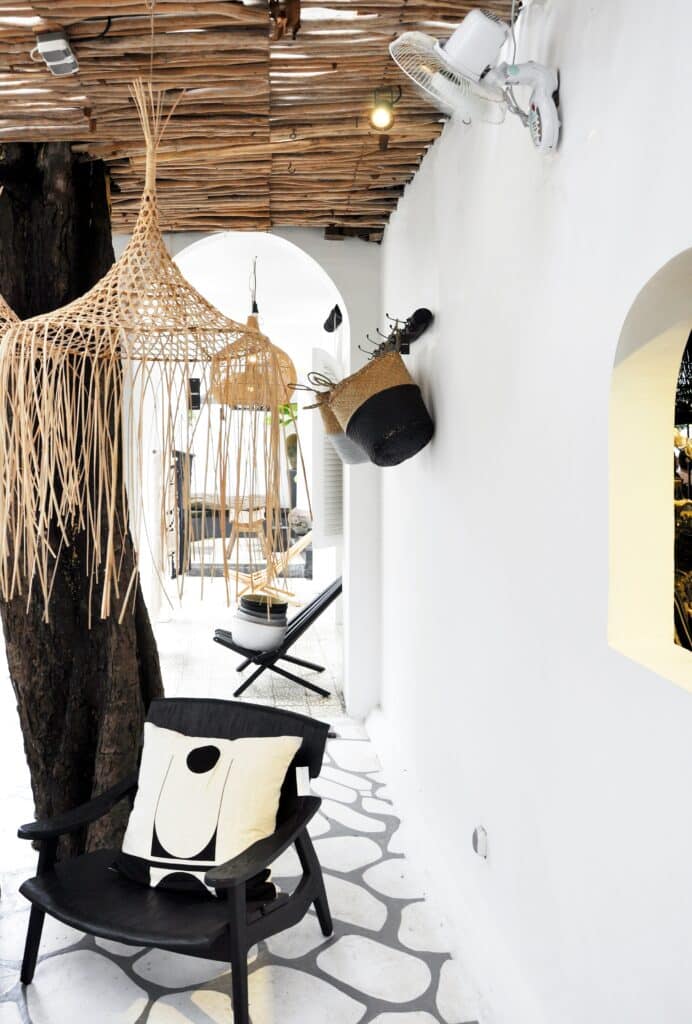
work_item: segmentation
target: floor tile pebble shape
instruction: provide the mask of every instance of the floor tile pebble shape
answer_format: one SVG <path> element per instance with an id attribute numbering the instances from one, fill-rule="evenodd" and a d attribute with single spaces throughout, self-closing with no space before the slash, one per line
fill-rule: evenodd
<path id="1" fill-rule="evenodd" d="M 267 939 L 266 945 L 271 955 L 279 958 L 292 960 L 303 957 L 320 946 L 324 946 L 329 940 L 323 936 L 316 917 L 312 914 L 309 914 L 295 926 Z"/>
<path id="2" fill-rule="evenodd" d="M 471 1024 L 481 1018 L 479 1002 L 474 993 L 464 991 L 460 983 L 458 970 L 451 959 L 442 965 L 436 1001 L 436 1008 L 445 1024 Z"/>
<path id="3" fill-rule="evenodd" d="M 424 897 L 420 880 L 413 875 L 407 861 L 402 857 L 395 857 L 384 860 L 365 871 L 363 878 L 367 885 L 382 895 L 395 899 L 416 900 Z"/>
<path id="4" fill-rule="evenodd" d="M 344 740 L 333 740 L 330 749 L 331 756 L 336 765 L 344 770 L 367 773 L 371 771 L 380 771 L 379 762 L 370 741 Z"/>
<path id="5" fill-rule="evenodd" d="M 335 801 L 322 799 L 322 811 L 326 816 L 357 832 L 378 833 L 385 831 L 386 827 L 384 822 L 369 815 L 363 814 Z"/>
<path id="6" fill-rule="evenodd" d="M 134 983 L 120 967 L 105 956 L 90 950 L 78 950 L 47 958 L 39 965 L 34 983 L 25 989 L 29 1018 L 33 1024 L 74 1024 L 78 1022 L 111 1022 L 121 1024 L 135 1024 L 139 1019 L 148 1001 L 144 990 Z"/>
<path id="7" fill-rule="evenodd" d="M 320 812 L 318 812 L 309 823 L 308 830 L 312 838 L 316 838 L 328 832 L 330 827 L 328 822 Z"/>
<path id="8" fill-rule="evenodd" d="M 272 875 L 278 878 L 290 878 L 297 877 L 301 872 L 300 862 L 294 847 L 290 847 L 274 861 L 271 867 Z"/>
<path id="9" fill-rule="evenodd" d="M 330 837 L 317 840 L 314 845 L 323 868 L 348 873 L 379 860 L 382 854 L 379 846 L 371 839 L 359 836 L 343 835 L 345 836 Z"/>
<path id="10" fill-rule="evenodd" d="M 294 1021 L 298 1024 L 358 1024 L 362 1019 L 366 1010 L 366 1006 L 324 980 L 313 975 L 282 966 L 269 965 L 256 970 L 250 977 L 250 1013 L 252 1024 L 279 1024 L 283 1021 Z"/>
<path id="11" fill-rule="evenodd" d="M 216 991 L 192 991 L 163 996 L 154 1003 L 147 1019 L 147 1024 L 232 1024 L 232 1012 L 230 995 Z"/>
<path id="12" fill-rule="evenodd" d="M 2 927 L 0 931 L 0 959 L 7 960 L 19 960 L 22 956 L 28 922 L 28 911 L 23 910 L 2 918 Z M 42 937 L 41 954 L 45 955 L 63 950 L 75 945 L 83 939 L 83 933 L 54 919 L 46 918 Z M 26 874 L 33 874 L 32 870 Z"/>
<path id="13" fill-rule="evenodd" d="M 378 932 L 382 929 L 387 919 L 387 906 L 361 886 L 348 880 L 325 874 L 325 884 L 332 915 L 335 919 L 362 929 Z"/>
<path id="14" fill-rule="evenodd" d="M 17 980 L 17 972 L 16 968 L 6 967 L 0 966 L 0 995 L 3 995 L 13 988 Z"/>
<path id="15" fill-rule="evenodd" d="M 397 817 L 395 810 L 390 802 L 370 797 L 365 797 L 362 803 L 363 808 L 368 814 L 379 815 L 384 815 Z"/>
<path id="16" fill-rule="evenodd" d="M 133 957 L 144 951 L 146 947 L 129 946 L 119 942 L 100 938 L 96 938 L 95 942 L 98 947 L 115 956 L 120 957 Z"/>
<path id="17" fill-rule="evenodd" d="M 151 948 L 145 955 L 136 960 L 133 966 L 133 971 L 138 977 L 165 988 L 176 989 L 184 988 L 194 985 L 202 985 L 219 977 L 229 971 L 229 964 Z"/>
<path id="18" fill-rule="evenodd" d="M 367 995 L 393 1003 L 408 1003 L 420 996 L 428 989 L 431 981 L 431 971 L 423 960 L 372 939 L 357 935 L 346 935 L 318 955 L 317 964 L 321 970 Z"/>
<path id="19" fill-rule="evenodd" d="M 370 1024 L 437 1024 L 437 1019 L 427 1012 L 413 1011 L 414 1012 L 392 1013 L 384 1013 L 376 1017 Z"/>
<path id="20" fill-rule="evenodd" d="M 399 929 L 398 938 L 402 945 L 411 950 L 418 952 L 429 952 L 444 953 L 448 951 L 450 943 L 445 924 L 434 915 L 425 901 L 417 901 L 409 904 L 403 908 L 401 915 L 401 924 Z"/>
<path id="21" fill-rule="evenodd" d="M 320 777 L 312 781 L 312 792 L 320 797 L 334 800 L 349 804 L 354 803 L 357 799 L 357 794 L 355 790 L 346 787 L 342 785 Z"/>
<path id="22" fill-rule="evenodd" d="M 321 773 L 320 778 L 329 780 L 363 792 L 372 792 L 373 784 L 370 780 L 365 777 L 330 766 L 325 766 Z"/>

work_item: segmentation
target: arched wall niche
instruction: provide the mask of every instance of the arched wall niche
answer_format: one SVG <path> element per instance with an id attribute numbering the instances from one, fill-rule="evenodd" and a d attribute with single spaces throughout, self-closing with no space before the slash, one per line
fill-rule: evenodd
<path id="1" fill-rule="evenodd" d="M 676 387 L 682 355 L 692 328 L 692 248 L 677 255 L 657 272 L 639 293 L 626 318 L 619 339 L 611 382 L 609 445 L 610 477 L 610 568 L 608 642 L 615 650 L 692 692 L 692 655 L 674 643 L 673 608 L 674 578 L 673 456 L 672 441 Z"/>

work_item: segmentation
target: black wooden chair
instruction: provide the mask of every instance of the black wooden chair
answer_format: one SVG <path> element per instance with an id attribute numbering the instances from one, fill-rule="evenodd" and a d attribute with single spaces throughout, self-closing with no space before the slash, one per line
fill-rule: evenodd
<path id="1" fill-rule="evenodd" d="M 330 696 L 328 691 L 290 672 L 276 663 L 282 661 L 319 672 L 325 671 L 323 666 L 298 658 L 287 653 L 305 632 L 324 611 L 342 592 L 342 580 L 340 576 L 302 609 L 288 624 L 284 640 L 279 648 L 269 651 L 253 651 L 242 647 L 235 643 L 231 632 L 221 629 L 217 629 L 213 638 L 215 642 L 241 655 L 244 660 L 237 666 L 236 671 L 241 672 L 251 664 L 259 666 L 234 692 L 234 696 L 238 697 L 264 672 L 268 669 L 324 697 Z"/>
<path id="2" fill-rule="evenodd" d="M 86 933 L 131 945 L 153 947 L 207 959 L 231 962 L 233 1024 L 249 1024 L 247 952 L 255 943 L 297 924 L 313 904 L 324 936 L 332 934 L 332 923 L 321 868 L 306 827 L 322 802 L 315 796 L 297 796 L 296 771 L 289 769 L 282 791 L 275 832 L 226 863 L 207 872 L 204 881 L 218 892 L 218 896 L 152 888 L 131 881 L 112 868 L 118 850 L 106 849 L 55 863 L 59 836 L 77 832 L 104 816 L 122 798 L 133 798 L 138 785 L 136 773 L 80 807 L 53 818 L 21 826 L 19 837 L 39 841 L 38 875 L 22 884 L 20 892 L 32 903 L 20 981 L 27 986 L 33 979 L 45 913 Z M 147 720 L 188 735 L 226 738 L 291 735 L 303 737 L 293 765 L 306 767 L 313 778 L 320 773 L 328 725 L 288 711 L 222 700 L 192 699 L 153 700 Z M 295 844 L 303 874 L 294 892 L 252 901 L 248 881 L 266 879 L 268 866 L 291 845 Z"/>

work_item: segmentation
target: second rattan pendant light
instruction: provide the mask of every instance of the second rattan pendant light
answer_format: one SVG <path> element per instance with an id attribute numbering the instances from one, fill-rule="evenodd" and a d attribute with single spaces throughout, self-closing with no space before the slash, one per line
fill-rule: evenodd
<path id="1" fill-rule="evenodd" d="M 238 499 L 231 423 L 188 414 L 189 378 L 199 378 L 208 391 L 213 358 L 238 339 L 260 346 L 261 334 L 222 315 L 187 282 L 167 252 L 160 232 L 155 183 L 156 152 L 167 122 L 163 96 L 139 81 L 131 90 L 141 119 L 146 143 L 146 175 L 141 207 L 130 243 L 105 277 L 80 299 L 49 314 L 18 323 L 5 332 L 0 343 L 0 565 L 0 593 L 5 599 L 19 593 L 42 597 L 48 619 L 53 574 L 58 559 L 66 557 L 77 533 L 85 531 L 89 573 L 96 604 L 94 614 L 122 616 L 134 596 L 137 569 L 122 579 L 121 553 L 126 530 L 131 529 L 136 548 L 144 531 L 152 541 L 152 531 L 179 537 L 190 535 L 190 502 L 186 499 L 172 510 L 169 483 L 175 453 L 191 456 L 198 451 L 196 486 L 224 513 Z M 143 528 L 143 467 L 154 440 L 161 461 L 158 498 L 160 523 Z M 194 443 L 201 424 L 206 424 L 207 436 Z M 202 508 L 202 543 L 207 518 Z"/>
<path id="2" fill-rule="evenodd" d="M 243 590 L 262 590 L 271 594 L 279 584 L 278 575 L 285 567 L 287 525 L 282 519 L 282 480 L 286 460 L 285 413 L 295 390 L 296 370 L 291 358 L 262 334 L 259 328 L 256 294 L 256 260 L 254 260 L 250 280 L 252 311 L 246 323 L 246 332 L 212 358 L 210 395 L 220 406 L 220 418 L 231 417 L 236 421 L 230 437 L 235 453 L 236 502 L 230 511 L 233 522 L 238 524 L 237 532 L 260 538 L 262 565 L 257 561 L 253 544 L 248 546 L 245 558 L 246 571 L 237 575 Z M 232 545 L 226 547 L 223 557 L 230 559 L 233 552 Z M 288 419 L 295 431 L 295 420 L 291 412 Z"/>

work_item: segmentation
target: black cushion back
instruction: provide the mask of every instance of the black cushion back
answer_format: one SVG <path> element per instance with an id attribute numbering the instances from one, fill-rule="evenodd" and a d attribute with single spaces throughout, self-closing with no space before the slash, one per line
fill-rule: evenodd
<path id="1" fill-rule="evenodd" d="M 320 772 L 329 726 L 317 720 L 286 710 L 230 700 L 199 698 L 171 698 L 152 700 L 146 720 L 156 725 L 177 731 L 185 735 L 229 739 L 249 737 L 300 736 L 303 741 L 294 761 L 295 766 L 307 766 L 311 777 L 317 777 Z"/>

